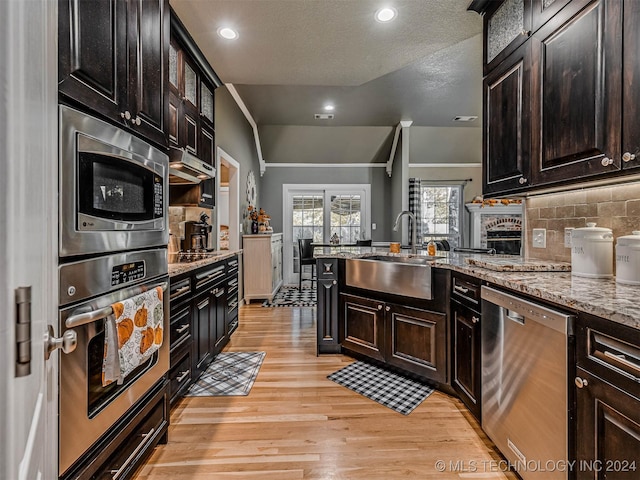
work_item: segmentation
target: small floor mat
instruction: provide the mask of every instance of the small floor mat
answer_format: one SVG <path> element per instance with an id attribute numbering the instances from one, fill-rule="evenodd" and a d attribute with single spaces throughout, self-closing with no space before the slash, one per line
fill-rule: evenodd
<path id="1" fill-rule="evenodd" d="M 245 396 L 249 394 L 265 356 L 267 352 L 227 352 L 220 353 L 204 372 L 198 381 L 191 386 L 186 396 Z"/>
<path id="2" fill-rule="evenodd" d="M 368 398 L 375 401 L 404 415 L 408 415 L 435 390 L 431 387 L 414 380 L 365 362 L 357 361 L 331 374 L 327 378 Z"/>
<path id="3" fill-rule="evenodd" d="M 296 287 L 286 286 L 282 286 L 270 303 L 267 299 L 262 305 L 264 307 L 315 307 L 317 304 L 316 289 L 303 287 L 301 291 Z"/>

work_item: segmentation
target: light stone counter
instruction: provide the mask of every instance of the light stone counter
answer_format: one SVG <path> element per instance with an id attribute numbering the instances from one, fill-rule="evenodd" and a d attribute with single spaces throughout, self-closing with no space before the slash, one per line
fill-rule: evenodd
<path id="1" fill-rule="evenodd" d="M 179 275 L 220 261 L 231 257 L 243 251 L 241 250 L 221 250 L 216 252 L 212 252 L 207 258 L 200 260 L 190 262 L 170 263 L 168 266 L 168 272 L 170 277 L 174 277 Z"/>
<path id="2" fill-rule="evenodd" d="M 513 271 L 507 264 L 504 271 L 497 271 L 470 264 L 467 259 L 477 259 L 479 264 L 484 259 L 491 259 L 496 257 L 481 255 L 474 255 L 439 252 L 444 257 L 435 259 L 431 265 L 442 268 L 446 268 L 472 276 L 500 286 L 574 310 L 588 313 L 611 320 L 618 323 L 640 329 L 640 286 L 630 286 L 617 284 L 614 279 L 594 279 L 572 276 L 570 272 L 544 271 Z M 387 249 L 364 247 L 337 248 L 316 249 L 315 258 L 359 258 L 375 255 L 408 255 L 406 251 L 400 254 L 390 254 Z M 426 256 L 423 251 L 417 256 Z"/>

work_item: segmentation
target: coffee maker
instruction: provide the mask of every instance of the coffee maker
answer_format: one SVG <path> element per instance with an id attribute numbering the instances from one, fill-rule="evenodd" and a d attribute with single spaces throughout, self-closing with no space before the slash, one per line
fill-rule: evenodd
<path id="1" fill-rule="evenodd" d="M 202 213 L 199 221 L 188 221 L 184 222 L 184 237 L 181 241 L 181 250 L 183 251 L 202 252 L 206 250 L 208 245 L 208 237 L 213 227 L 206 222 L 210 218 L 204 213 Z"/>

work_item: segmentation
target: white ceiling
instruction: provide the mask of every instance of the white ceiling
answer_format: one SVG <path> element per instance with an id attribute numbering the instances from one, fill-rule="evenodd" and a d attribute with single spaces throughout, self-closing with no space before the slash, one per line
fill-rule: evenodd
<path id="1" fill-rule="evenodd" d="M 382 126 L 395 125 L 401 120 L 413 120 L 415 126 L 457 126 L 450 121 L 457 115 L 480 115 L 482 70 L 481 16 L 466 10 L 468 0 L 172 0 L 172 6 L 223 82 L 234 84 L 259 125 L 277 124 L 282 125 Z M 388 25 L 374 21 L 374 13 L 383 5 L 391 5 L 398 10 L 398 18 Z M 312 116 L 329 100 L 336 105 L 335 120 L 317 122 Z M 236 28 L 240 37 L 234 41 L 224 40 L 217 35 L 217 29 L 222 25 Z"/>

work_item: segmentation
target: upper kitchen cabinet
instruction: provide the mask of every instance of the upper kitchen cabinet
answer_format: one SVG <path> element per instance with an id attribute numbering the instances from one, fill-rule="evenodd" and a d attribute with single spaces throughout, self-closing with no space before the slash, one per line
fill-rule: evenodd
<path id="1" fill-rule="evenodd" d="M 495 194 L 507 191 L 521 190 L 528 186 L 528 179 L 530 171 L 531 111 L 531 65 L 532 43 L 528 42 L 519 47 L 516 51 L 486 76 L 483 84 L 484 98 L 483 112 L 484 116 L 483 129 L 483 193 Z"/>
<path id="2" fill-rule="evenodd" d="M 167 138 L 165 129 L 168 116 L 168 101 L 167 64 L 169 40 L 169 0 L 60 0 L 59 5 L 59 90 L 61 99 L 77 103 L 161 146 L 167 146 Z"/>
<path id="3" fill-rule="evenodd" d="M 169 141 L 172 146 L 185 149 L 202 160 L 211 164 L 215 163 L 214 91 L 221 83 L 197 46 L 177 17 L 172 12 L 171 19 L 171 40 L 169 50 L 169 115 L 170 119 L 169 132 Z"/>
<path id="4" fill-rule="evenodd" d="M 623 89 L 622 110 L 623 119 L 622 124 L 622 166 L 623 170 L 640 167 L 640 61 L 637 56 L 640 49 L 640 3 L 636 0 L 628 0 L 624 3 L 623 28 L 623 80 L 622 85 Z"/>
<path id="5" fill-rule="evenodd" d="M 468 8 L 483 14 L 484 54 L 483 62 L 485 75 L 498 65 L 527 40 L 531 32 L 531 0 L 506 0 L 502 1 L 474 0 Z"/>
<path id="6" fill-rule="evenodd" d="M 539 84 L 533 84 L 532 127 L 531 151 L 532 155 L 532 182 L 536 185 L 574 181 L 619 170 L 621 162 L 620 148 L 622 121 L 621 111 L 622 65 L 622 2 L 601 0 L 591 1 L 574 1 L 536 32 L 530 42 L 540 45 L 540 54 L 533 58 L 533 76 L 539 79 Z"/>

